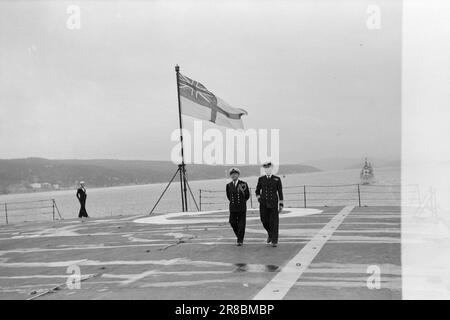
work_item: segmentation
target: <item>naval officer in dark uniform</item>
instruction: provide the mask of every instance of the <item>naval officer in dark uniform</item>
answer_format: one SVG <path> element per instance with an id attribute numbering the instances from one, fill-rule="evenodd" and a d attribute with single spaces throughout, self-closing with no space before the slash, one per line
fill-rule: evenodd
<path id="1" fill-rule="evenodd" d="M 82 219 L 82 222 L 84 222 L 84 218 L 88 218 L 89 217 L 87 212 L 86 209 L 86 204 L 87 194 L 84 181 L 82 181 L 80 182 L 80 186 L 77 190 L 76 197 L 78 198 L 80 205 L 79 215 L 78 217 Z"/>
<path id="2" fill-rule="evenodd" d="M 232 181 L 226 185 L 226 194 L 229 201 L 229 212 L 230 210 L 229 222 L 237 238 L 237 246 L 242 246 L 244 240 L 246 223 L 246 209 L 247 211 L 246 203 L 250 196 L 248 185 L 245 181 L 239 180 L 240 170 L 236 168 L 233 168 L 229 171 Z"/>
<path id="3" fill-rule="evenodd" d="M 259 177 L 256 189 L 256 196 L 260 204 L 260 218 L 262 223 L 268 234 L 267 243 L 271 243 L 274 248 L 278 245 L 279 225 L 279 212 L 281 212 L 283 208 L 283 196 L 282 185 L 280 177 L 272 175 L 272 162 L 267 162 L 263 164 L 265 175 Z"/>

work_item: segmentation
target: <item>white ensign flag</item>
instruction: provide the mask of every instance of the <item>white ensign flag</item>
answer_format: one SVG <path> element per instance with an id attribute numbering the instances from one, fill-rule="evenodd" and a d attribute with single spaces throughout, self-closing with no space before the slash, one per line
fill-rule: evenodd
<path id="1" fill-rule="evenodd" d="M 231 107 L 228 103 L 216 96 L 200 83 L 189 78 L 179 73 L 178 84 L 180 92 L 181 106 L 181 112 L 186 115 L 200 119 L 212 122 L 218 125 L 235 129 L 244 129 L 242 118 L 242 115 L 247 115 L 247 112 L 243 109 Z"/>

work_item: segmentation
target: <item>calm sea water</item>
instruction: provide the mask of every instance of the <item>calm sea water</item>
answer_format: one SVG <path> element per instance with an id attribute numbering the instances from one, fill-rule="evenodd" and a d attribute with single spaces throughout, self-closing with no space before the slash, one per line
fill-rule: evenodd
<path id="1" fill-rule="evenodd" d="M 359 169 L 345 170 L 285 175 L 279 174 L 282 178 L 287 206 L 304 206 L 304 194 L 303 185 L 307 185 L 306 190 L 307 206 L 339 205 L 344 204 L 358 204 L 358 195 L 357 186 L 325 187 L 330 185 L 359 184 Z M 89 181 L 87 181 L 87 189 L 88 193 L 87 208 L 89 215 L 93 217 L 98 217 L 124 215 L 139 215 L 148 214 L 166 185 L 166 183 L 145 185 L 103 188 L 89 188 Z M 360 197 L 363 205 L 400 205 L 400 168 L 379 168 L 375 170 L 376 184 L 369 186 L 360 186 Z M 20 201 L 28 201 L 44 199 L 54 199 L 64 219 L 74 218 L 78 216 L 79 205 L 75 196 L 76 190 L 65 190 L 24 194 L 0 195 L 0 203 L 8 203 Z M 217 192 L 202 192 L 202 210 L 226 208 L 225 185 L 229 180 L 224 178 L 211 180 L 190 181 L 191 188 L 197 202 L 199 201 L 199 189 L 214 190 Z M 48 208 L 38 209 L 32 209 L 37 204 L 11 206 L 8 213 L 9 223 L 14 222 L 47 219 L 51 219 L 51 202 L 42 202 Z M 181 211 L 179 181 L 174 181 L 157 207 L 156 213 Z M 256 185 L 257 177 L 247 177 L 242 180 L 246 180 L 253 192 Z M 0 208 L 0 223 L 5 223 L 3 204 Z M 189 209 L 195 211 L 195 205 L 190 198 Z M 253 207 L 257 207 L 254 197 Z M 24 206 L 28 210 L 18 210 Z M 311 187 L 319 185 L 324 187 Z"/>

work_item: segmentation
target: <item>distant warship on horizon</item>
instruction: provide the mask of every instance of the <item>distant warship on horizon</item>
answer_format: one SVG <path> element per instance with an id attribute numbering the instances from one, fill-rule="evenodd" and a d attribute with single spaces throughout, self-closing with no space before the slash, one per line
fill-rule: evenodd
<path id="1" fill-rule="evenodd" d="M 365 159 L 364 165 L 361 171 L 360 176 L 361 184 L 365 185 L 370 184 L 372 184 L 374 181 L 374 177 L 373 168 L 370 162 L 367 161 L 367 156 Z"/>

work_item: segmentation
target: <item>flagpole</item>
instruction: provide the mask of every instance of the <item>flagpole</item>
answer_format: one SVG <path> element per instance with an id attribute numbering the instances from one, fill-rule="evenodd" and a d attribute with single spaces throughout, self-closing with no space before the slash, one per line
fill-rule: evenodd
<path id="1" fill-rule="evenodd" d="M 181 154 L 182 160 L 180 174 L 180 183 L 182 203 L 182 210 L 183 212 L 188 211 L 187 197 L 186 180 L 185 174 L 186 174 L 184 158 L 184 150 L 183 137 L 182 126 L 181 103 L 180 97 L 179 78 L 179 73 L 180 67 L 177 65 L 175 66 L 177 85 L 178 106 L 179 116 L 180 138 L 181 148 Z"/>

